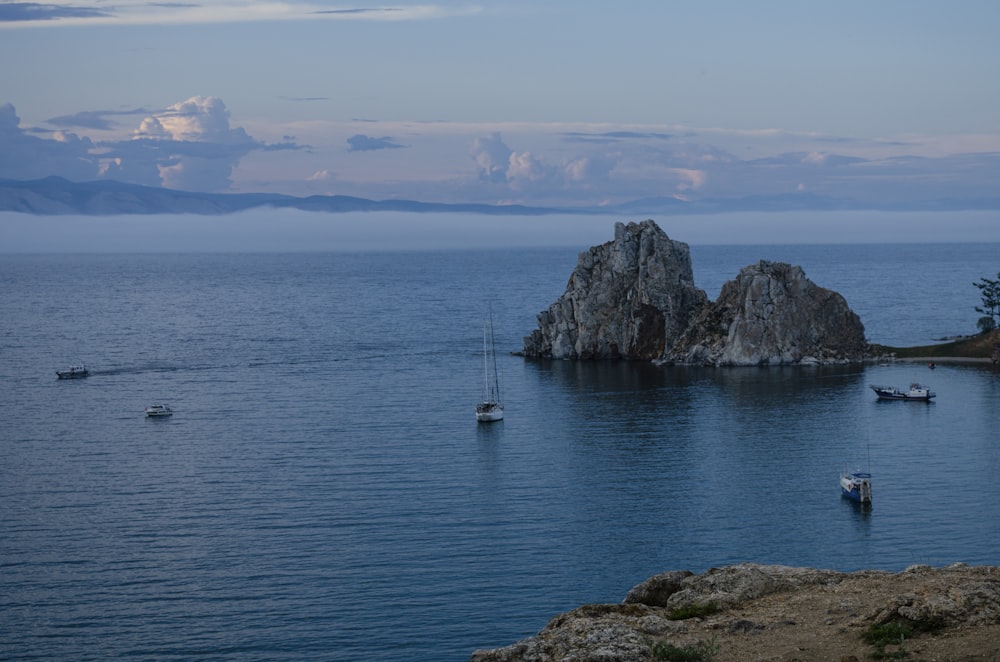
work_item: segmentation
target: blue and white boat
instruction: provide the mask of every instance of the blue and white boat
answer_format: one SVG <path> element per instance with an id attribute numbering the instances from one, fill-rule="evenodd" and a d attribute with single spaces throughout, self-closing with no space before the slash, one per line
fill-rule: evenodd
<path id="1" fill-rule="evenodd" d="M 840 476 L 840 486 L 842 490 L 842 496 L 862 504 L 870 504 L 872 500 L 871 481 L 871 474 L 867 472 L 858 472 L 846 472 Z"/>
<path id="2" fill-rule="evenodd" d="M 929 401 L 937 395 L 929 387 L 916 383 L 912 383 L 908 390 L 903 390 L 893 386 L 885 386 L 873 385 L 871 386 L 880 400 L 904 400 Z"/>

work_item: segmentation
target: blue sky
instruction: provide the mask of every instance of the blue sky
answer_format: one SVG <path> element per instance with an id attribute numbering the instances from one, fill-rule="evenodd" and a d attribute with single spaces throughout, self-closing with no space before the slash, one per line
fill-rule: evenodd
<path id="1" fill-rule="evenodd" d="M 1000 195 L 1000 3 L 971 0 L 950 3 L 909 0 L 814 2 L 469 2 L 349 4 L 326 2 L 148 2 L 85 0 L 77 2 L 0 2 L 0 178 L 32 179 L 54 174 L 80 181 L 108 178 L 186 190 L 354 195 L 363 197 L 562 206 L 615 204 L 654 196 L 690 200 L 760 196 L 822 196 L 880 208 L 944 199 L 966 204 Z"/>

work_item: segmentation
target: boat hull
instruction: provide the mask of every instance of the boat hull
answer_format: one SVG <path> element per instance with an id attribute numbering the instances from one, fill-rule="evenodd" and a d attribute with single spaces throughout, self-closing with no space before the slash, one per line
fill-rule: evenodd
<path id="1" fill-rule="evenodd" d="M 493 403 L 485 403 L 477 406 L 476 413 L 476 418 L 478 422 L 493 422 L 502 420 L 504 415 L 503 407 Z"/>
<path id="2" fill-rule="evenodd" d="M 843 497 L 861 504 L 870 504 L 872 499 L 870 474 L 864 473 L 853 473 L 855 474 L 843 475 L 840 480 L 840 485 Z"/>
<path id="3" fill-rule="evenodd" d="M 937 395 L 928 388 L 920 387 L 911 388 L 909 391 L 904 391 L 891 387 L 884 387 L 872 386 L 871 388 L 876 393 L 878 400 L 896 400 L 928 402 Z"/>
<path id="4" fill-rule="evenodd" d="M 89 371 L 84 369 L 85 370 L 77 370 L 57 371 L 56 374 L 58 379 L 79 379 L 87 377 L 89 375 Z"/>

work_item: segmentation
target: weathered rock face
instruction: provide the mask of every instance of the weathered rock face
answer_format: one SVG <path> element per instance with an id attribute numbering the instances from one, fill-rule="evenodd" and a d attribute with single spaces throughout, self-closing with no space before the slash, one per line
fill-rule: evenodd
<path id="1" fill-rule="evenodd" d="M 660 357 L 682 333 L 691 319 L 707 302 L 706 293 L 694 286 L 690 254 L 687 244 L 671 240 L 652 220 L 639 223 L 616 224 L 614 240 L 582 252 L 563 296 L 538 316 L 539 327 L 524 339 L 524 356 L 540 358 L 603 359 L 655 359 Z"/>
<path id="2" fill-rule="evenodd" d="M 868 570 L 848 573 L 827 570 L 747 563 L 709 570 L 699 575 L 684 571 L 659 574 L 631 590 L 623 603 L 586 605 L 554 617 L 537 635 L 502 648 L 474 651 L 471 662 L 536 662 L 559 660 L 618 662 L 658 659 L 694 659 L 712 659 L 718 662 L 753 660 L 864 660 L 881 653 L 881 657 L 908 657 L 911 652 L 919 659 L 994 659 L 1000 640 L 1000 567 L 956 564 L 940 568 L 913 566 L 899 573 Z M 877 649 L 861 636 L 873 627 L 888 624 L 910 628 L 905 643 L 899 635 L 895 644 Z M 666 657 L 668 650 L 679 655 Z"/>
<path id="3" fill-rule="evenodd" d="M 863 324 L 840 294 L 817 286 L 806 277 L 801 267 L 765 260 L 743 268 L 737 278 L 724 284 L 716 302 L 705 307 L 674 346 L 665 353 L 664 359 L 677 363 L 725 366 L 852 362 L 862 361 L 867 347 Z"/>

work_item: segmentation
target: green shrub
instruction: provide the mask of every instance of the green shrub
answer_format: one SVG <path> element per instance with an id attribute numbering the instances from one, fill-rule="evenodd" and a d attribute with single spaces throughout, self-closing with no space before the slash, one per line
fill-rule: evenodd
<path id="1" fill-rule="evenodd" d="M 871 625 L 861 636 L 863 641 L 873 646 L 876 650 L 869 656 L 877 660 L 906 658 L 907 654 L 903 648 L 903 642 L 913 634 L 913 627 L 908 623 L 891 622 L 879 625 Z M 898 650 L 891 652 L 886 652 L 885 647 L 889 645 L 899 645 Z"/>
<path id="2" fill-rule="evenodd" d="M 708 616 L 720 611 L 716 604 L 711 602 L 704 604 L 693 604 L 675 608 L 668 615 L 668 620 L 683 620 L 691 618 Z"/>
<path id="3" fill-rule="evenodd" d="M 710 662 L 718 651 L 718 647 L 713 638 L 712 642 L 702 642 L 688 647 L 679 647 L 667 642 L 656 642 L 650 645 L 653 660 L 660 662 Z"/>

